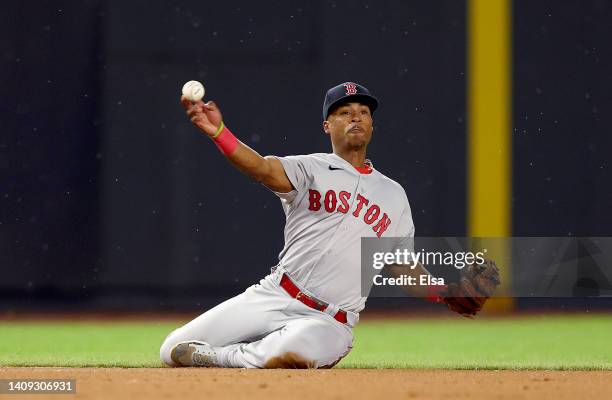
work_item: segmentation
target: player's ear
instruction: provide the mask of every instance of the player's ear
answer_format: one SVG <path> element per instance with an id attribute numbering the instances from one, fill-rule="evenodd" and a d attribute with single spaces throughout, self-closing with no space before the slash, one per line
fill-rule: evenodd
<path id="1" fill-rule="evenodd" d="M 323 129 L 326 134 L 329 134 L 329 122 L 326 120 L 327 121 L 323 121 Z"/>

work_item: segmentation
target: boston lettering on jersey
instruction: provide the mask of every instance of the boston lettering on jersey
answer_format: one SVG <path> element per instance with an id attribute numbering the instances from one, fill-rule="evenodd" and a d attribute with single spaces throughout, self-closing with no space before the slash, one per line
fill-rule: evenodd
<path id="1" fill-rule="evenodd" d="M 338 195 L 334 190 L 328 190 L 325 194 L 323 200 L 320 192 L 313 189 L 309 189 L 309 210 L 314 212 L 319 211 L 323 208 L 327 213 L 337 212 L 345 214 L 349 213 L 349 200 L 351 197 L 351 193 L 342 190 Z M 380 206 L 373 204 L 368 207 L 370 200 L 359 194 L 356 195 L 355 208 L 351 214 L 356 218 L 360 217 L 365 206 L 367 209 L 363 215 L 363 221 L 369 225 L 373 225 L 372 229 L 379 238 L 385 232 L 391 223 L 391 220 L 386 213 L 382 213 L 382 218 Z"/>

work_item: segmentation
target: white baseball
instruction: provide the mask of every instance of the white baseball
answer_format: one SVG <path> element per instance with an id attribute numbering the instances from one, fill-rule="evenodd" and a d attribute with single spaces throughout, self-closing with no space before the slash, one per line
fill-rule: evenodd
<path id="1" fill-rule="evenodd" d="M 182 94 L 191 101 L 194 102 L 201 100 L 205 94 L 205 90 L 203 84 L 198 81 L 193 80 L 185 83 L 182 88 Z"/>

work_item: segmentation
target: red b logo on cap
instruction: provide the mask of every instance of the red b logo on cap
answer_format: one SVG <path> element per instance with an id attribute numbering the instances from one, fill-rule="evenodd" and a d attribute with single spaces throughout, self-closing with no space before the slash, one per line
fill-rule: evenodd
<path id="1" fill-rule="evenodd" d="M 356 83 L 349 83 L 351 82 L 343 84 L 345 86 L 347 95 L 353 95 L 357 93 Z"/>

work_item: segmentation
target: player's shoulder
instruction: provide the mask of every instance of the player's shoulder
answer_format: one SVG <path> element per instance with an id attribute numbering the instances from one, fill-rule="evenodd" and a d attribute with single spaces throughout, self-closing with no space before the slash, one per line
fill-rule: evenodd
<path id="1" fill-rule="evenodd" d="M 385 185 L 390 187 L 391 188 L 395 191 L 401 192 L 404 196 L 406 195 L 404 187 L 399 183 L 381 172 L 378 170 L 376 170 L 378 176 Z"/>
<path id="2" fill-rule="evenodd" d="M 384 187 L 384 190 L 392 196 L 397 198 L 401 198 L 404 206 L 410 208 L 408 197 L 406 193 L 405 189 L 401 184 L 387 176 L 377 170 L 375 170 L 378 176 Z"/>
<path id="3" fill-rule="evenodd" d="M 323 162 L 329 162 L 332 158 L 333 154 L 331 153 L 310 153 L 312 154 L 307 154 L 303 156 L 306 157 L 314 161 Z"/>
<path id="4" fill-rule="evenodd" d="M 299 161 L 303 163 L 328 163 L 330 160 L 330 155 L 326 153 L 310 153 L 312 154 L 290 155 L 278 158 L 280 158 L 292 160 Z"/>

